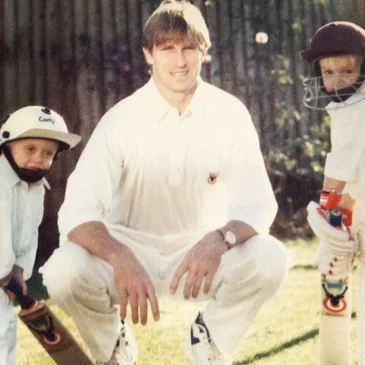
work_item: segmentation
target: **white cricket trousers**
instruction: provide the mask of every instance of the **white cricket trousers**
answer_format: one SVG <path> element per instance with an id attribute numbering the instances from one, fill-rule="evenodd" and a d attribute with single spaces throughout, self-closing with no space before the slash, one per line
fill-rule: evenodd
<path id="1" fill-rule="evenodd" d="M 4 290 L 0 288 L 0 365 L 16 365 L 16 347 L 17 325 L 17 315 L 13 307 L 13 302 L 9 299 Z"/>
<path id="2" fill-rule="evenodd" d="M 223 255 L 221 264 L 215 276 L 210 293 L 206 295 L 202 294 L 195 300 L 207 301 L 203 314 L 204 320 L 216 345 L 222 353 L 231 356 L 240 344 L 260 307 L 275 294 L 285 279 L 289 268 L 287 251 L 284 245 L 273 237 L 267 235 L 254 237 Z M 97 361 L 106 361 L 110 359 L 119 334 L 120 322 L 117 293 L 113 281 L 113 271 L 110 265 L 71 241 L 56 249 L 50 258 L 40 271 L 43 275 L 43 281 L 48 290 L 50 297 L 67 313 L 72 317 L 82 337 Z M 189 239 L 180 236 L 171 236 L 169 242 L 140 236 L 136 231 L 130 232 L 115 231 L 110 233 L 121 242 L 128 245 L 145 268 L 151 279 L 158 297 L 165 296 L 183 300 L 183 292 L 184 276 L 177 293 L 172 297 L 169 293 L 169 286 L 176 268 L 193 244 L 185 242 L 198 242 L 202 235 L 197 235 L 195 241 L 190 234 Z"/>

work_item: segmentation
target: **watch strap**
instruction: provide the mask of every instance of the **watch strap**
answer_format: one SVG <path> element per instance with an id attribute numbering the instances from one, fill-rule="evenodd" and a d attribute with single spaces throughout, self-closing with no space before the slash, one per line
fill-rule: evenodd
<path id="1" fill-rule="evenodd" d="M 231 245 L 226 241 L 224 232 L 222 230 L 218 229 L 215 231 L 220 234 L 223 241 L 226 244 L 228 251 L 231 247 Z"/>

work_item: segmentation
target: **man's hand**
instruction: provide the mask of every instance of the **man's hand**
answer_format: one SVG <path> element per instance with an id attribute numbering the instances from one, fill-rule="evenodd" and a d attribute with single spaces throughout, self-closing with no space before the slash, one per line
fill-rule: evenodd
<path id="1" fill-rule="evenodd" d="M 221 236 L 218 232 L 214 231 L 204 236 L 192 249 L 190 249 L 177 269 L 170 285 L 170 293 L 175 294 L 181 279 L 184 274 L 187 273 L 184 289 L 184 298 L 189 299 L 191 294 L 192 298 L 196 298 L 200 291 L 204 279 L 204 287 L 203 291 L 206 295 L 209 291 L 215 274 L 221 262 L 221 257 L 228 249 L 226 244 L 222 240 Z"/>
<path id="2" fill-rule="evenodd" d="M 130 303 L 132 319 L 133 323 L 137 324 L 139 322 L 143 325 L 147 324 L 148 314 L 148 300 L 150 304 L 153 317 L 156 321 L 159 320 L 159 309 L 157 297 L 156 297 L 154 288 L 145 270 L 132 252 L 128 248 L 124 247 L 112 265 L 114 269 L 114 278 L 120 301 L 120 315 L 124 320 L 126 316 L 128 302 Z"/>
<path id="3" fill-rule="evenodd" d="M 154 288 L 145 270 L 130 249 L 125 245 L 115 239 L 111 236 L 103 223 L 99 222 L 86 222 L 73 229 L 68 235 L 69 239 L 79 244 L 92 254 L 110 263 L 114 270 L 114 278 L 120 302 L 120 314 L 123 320 L 126 316 L 128 301 L 130 304 L 133 323 L 140 323 L 144 325 L 147 323 L 148 301 L 150 302 L 151 309 L 155 320 L 159 320 L 159 310 L 158 303 Z"/>

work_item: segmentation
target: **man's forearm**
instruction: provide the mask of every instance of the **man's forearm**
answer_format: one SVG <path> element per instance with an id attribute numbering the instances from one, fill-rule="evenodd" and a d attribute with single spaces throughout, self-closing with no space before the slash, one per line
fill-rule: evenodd
<path id="1" fill-rule="evenodd" d="M 236 239 L 236 243 L 235 245 L 241 244 L 248 240 L 250 238 L 258 234 L 257 233 L 251 226 L 246 223 L 242 221 L 236 220 L 231 220 L 224 226 L 218 229 L 222 234 L 224 236 L 228 231 L 233 233 L 234 234 Z"/>
<path id="2" fill-rule="evenodd" d="M 68 234 L 68 238 L 72 241 L 78 244 L 87 250 L 92 254 L 104 260 L 113 265 L 123 252 L 129 249 L 110 235 L 104 224 L 100 222 L 87 222 L 76 227 Z"/>

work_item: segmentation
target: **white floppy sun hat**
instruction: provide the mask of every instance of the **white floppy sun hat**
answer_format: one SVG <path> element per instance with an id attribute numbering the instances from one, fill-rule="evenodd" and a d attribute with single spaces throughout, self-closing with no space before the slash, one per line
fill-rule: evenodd
<path id="1" fill-rule="evenodd" d="M 25 138 L 39 138 L 48 139 L 61 142 L 60 150 L 70 149 L 76 146 L 81 141 L 81 136 L 71 133 L 69 133 L 65 122 L 62 116 L 47 107 L 39 106 L 27 106 L 12 113 L 0 128 L 0 147 L 5 144 L 12 141 Z"/>

